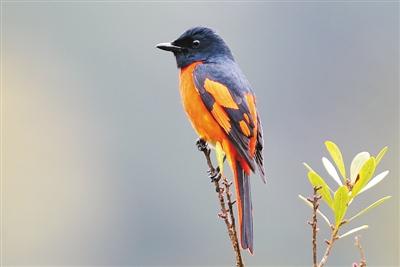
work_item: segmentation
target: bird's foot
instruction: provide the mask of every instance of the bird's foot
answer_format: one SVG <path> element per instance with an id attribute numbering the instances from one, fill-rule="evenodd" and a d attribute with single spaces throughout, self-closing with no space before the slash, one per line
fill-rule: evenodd
<path id="1" fill-rule="evenodd" d="M 208 175 L 211 180 L 211 182 L 218 182 L 220 180 L 221 176 L 221 175 L 219 167 L 215 168 L 217 169 L 210 169 L 207 171 Z"/>
<path id="2" fill-rule="evenodd" d="M 198 150 L 203 152 L 208 150 L 208 146 L 205 140 L 201 138 L 198 138 L 196 141 L 196 145 L 198 149 Z"/>

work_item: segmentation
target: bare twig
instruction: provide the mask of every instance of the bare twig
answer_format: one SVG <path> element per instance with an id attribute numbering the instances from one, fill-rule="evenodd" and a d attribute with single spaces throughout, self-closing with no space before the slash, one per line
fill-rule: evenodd
<path id="1" fill-rule="evenodd" d="M 200 139 L 196 143 L 199 150 L 203 152 L 207 162 L 209 169 L 209 173 L 215 186 L 216 192 L 218 193 L 218 197 L 221 211 L 217 214 L 225 223 L 231 242 L 236 258 L 236 267 L 244 267 L 243 259 L 242 258 L 235 225 L 235 219 L 233 210 L 233 206 L 235 201 L 232 202 L 231 198 L 230 187 L 232 183 L 228 182 L 227 177 L 223 176 L 219 172 L 213 165 L 210 157 L 211 151 L 208 147 L 207 143 L 204 140 Z M 221 187 L 220 184 L 221 176 L 222 178 L 224 187 Z"/>
<path id="2" fill-rule="evenodd" d="M 312 241 L 313 261 L 313 267 L 317 267 L 317 234 L 318 230 L 317 225 L 317 212 L 319 207 L 319 203 L 318 203 L 322 196 L 318 195 L 318 191 L 323 187 L 319 186 L 318 187 L 314 187 L 314 191 L 312 199 L 309 198 L 307 199 L 313 206 L 312 221 L 307 222 L 312 228 Z"/>
<path id="3" fill-rule="evenodd" d="M 231 233 L 230 235 L 233 247 L 236 253 L 236 258 L 237 266 L 244 266 L 243 261 L 241 257 L 240 248 L 239 244 L 236 230 L 235 219 L 233 209 L 233 205 L 234 205 L 236 201 L 232 201 L 231 199 L 230 186 L 233 184 L 227 180 L 226 176 L 223 176 L 223 183 L 225 187 L 225 191 L 228 205 L 229 209 L 230 225 Z"/>
<path id="4" fill-rule="evenodd" d="M 355 239 L 355 244 L 354 244 L 358 249 L 359 250 L 361 259 L 359 264 L 353 264 L 356 265 L 358 267 L 365 267 L 367 266 L 365 254 L 363 248 L 362 248 L 360 240 L 358 236 L 356 236 Z"/>

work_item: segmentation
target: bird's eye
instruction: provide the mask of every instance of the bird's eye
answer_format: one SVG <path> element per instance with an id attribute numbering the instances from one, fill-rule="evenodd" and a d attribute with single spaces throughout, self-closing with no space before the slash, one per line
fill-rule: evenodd
<path id="1" fill-rule="evenodd" d="M 192 43 L 192 47 L 194 48 L 198 48 L 200 44 L 200 41 L 198 40 L 194 40 Z"/>

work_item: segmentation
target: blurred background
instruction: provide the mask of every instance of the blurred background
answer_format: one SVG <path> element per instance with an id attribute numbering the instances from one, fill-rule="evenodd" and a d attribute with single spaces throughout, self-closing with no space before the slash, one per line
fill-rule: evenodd
<path id="1" fill-rule="evenodd" d="M 389 150 L 377 171 L 391 170 L 389 176 L 380 184 L 356 200 L 348 211 L 349 216 L 386 194 L 394 196 L 390 201 L 353 222 L 352 227 L 368 224 L 370 228 L 360 234 L 370 266 L 399 266 L 399 228 L 399 4 L 395 2 L 256 2 L 250 3 L 152 2 L 49 2 L 9 1 L 3 4 L 2 20 L 3 26 L 3 142 L 2 196 L 3 204 L 2 261 L 5 266 L 23 265 L 48 266 L 64 265 L 143 266 L 228 266 L 233 264 L 233 254 L 223 222 L 217 217 L 218 205 L 215 189 L 206 176 L 206 162 L 195 146 L 196 137 L 182 110 L 178 90 L 178 74 L 173 56 L 154 48 L 156 43 L 171 41 L 191 26 L 204 25 L 215 28 L 231 47 L 238 62 L 256 91 L 265 137 L 265 162 L 269 184 L 265 186 L 256 175 L 252 180 L 255 228 L 255 256 L 243 253 L 248 266 L 311 266 L 311 232 L 307 222 L 312 212 L 298 198 L 298 194 L 309 195 L 312 190 L 301 162 L 307 162 L 334 186 L 322 166 L 321 157 L 327 155 L 323 142 L 329 139 L 340 145 L 347 167 L 356 153 L 366 150 L 375 155 L 387 144 Z M 360 258 L 352 236 L 337 243 L 328 262 L 329 266 L 349 266 Z M 321 221 L 320 253 L 326 248 L 322 241 L 328 237 L 328 230 Z"/>

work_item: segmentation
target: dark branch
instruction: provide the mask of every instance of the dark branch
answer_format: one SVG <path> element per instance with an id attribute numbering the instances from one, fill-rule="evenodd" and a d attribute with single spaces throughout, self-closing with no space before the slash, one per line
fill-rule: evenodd
<path id="1" fill-rule="evenodd" d="M 233 210 L 233 206 L 235 202 L 231 200 L 230 187 L 232 183 L 228 182 L 227 178 L 221 175 L 218 168 L 214 168 L 210 157 L 211 151 L 208 146 L 206 142 L 202 139 L 198 139 L 196 143 L 198 149 L 204 154 L 209 169 L 208 172 L 217 192 L 221 211 L 217 214 L 225 223 L 231 242 L 234 251 L 236 256 L 236 267 L 244 267 L 237 235 L 235 223 L 235 219 Z M 220 184 L 221 176 L 223 181 L 222 182 L 225 187 L 221 187 Z"/>
<path id="2" fill-rule="evenodd" d="M 229 182 L 225 176 L 223 176 L 223 183 L 225 187 L 225 191 L 228 205 L 229 209 L 230 223 L 231 234 L 230 235 L 232 243 L 233 249 L 235 250 L 236 254 L 236 265 L 239 266 L 244 266 L 243 261 L 241 257 L 240 248 L 237 236 L 235 221 L 235 219 L 233 209 L 233 205 L 234 205 L 236 201 L 232 201 L 231 198 L 230 187 L 232 184 L 232 182 Z"/>
<path id="3" fill-rule="evenodd" d="M 314 190 L 312 199 L 308 198 L 307 200 L 311 203 L 313 207 L 312 220 L 307 223 L 312 227 L 312 242 L 313 262 L 313 267 L 317 267 L 317 234 L 318 230 L 317 225 L 317 213 L 319 206 L 319 201 L 321 197 L 322 196 L 318 195 L 318 190 L 321 190 L 321 186 L 317 187 L 314 187 Z"/>

